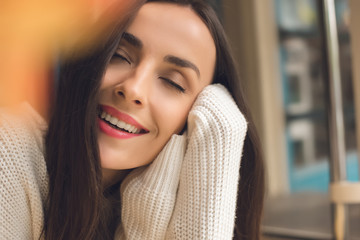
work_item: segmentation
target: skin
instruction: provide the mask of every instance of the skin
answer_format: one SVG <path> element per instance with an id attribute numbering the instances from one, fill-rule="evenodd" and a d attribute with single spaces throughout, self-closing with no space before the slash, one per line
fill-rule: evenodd
<path id="1" fill-rule="evenodd" d="M 147 3 L 139 11 L 133 22 L 127 30 L 125 36 L 121 41 L 117 50 L 109 64 L 100 87 L 100 105 L 110 106 L 121 112 L 129 115 L 149 131 L 145 134 L 127 139 L 120 139 L 112 137 L 100 130 L 98 140 L 102 167 L 105 178 L 113 179 L 122 175 L 120 170 L 130 169 L 146 165 L 152 162 L 168 141 L 173 134 L 179 134 L 184 128 L 188 114 L 196 98 L 203 88 L 211 83 L 215 66 L 216 54 L 214 42 L 209 31 L 204 23 L 190 8 L 167 3 Z"/>

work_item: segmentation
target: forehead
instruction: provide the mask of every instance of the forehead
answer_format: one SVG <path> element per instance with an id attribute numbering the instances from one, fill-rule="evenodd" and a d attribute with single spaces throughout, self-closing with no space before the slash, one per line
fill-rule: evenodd
<path id="1" fill-rule="evenodd" d="M 170 54 L 190 60 L 200 65 L 200 67 L 213 68 L 215 63 L 216 53 L 214 41 L 207 27 L 200 17 L 189 7 L 170 3 L 165 3 L 151 2 L 142 6 L 132 23 L 126 31 L 141 39 L 145 51 L 150 51 L 153 53 L 166 55 Z"/>
<path id="2" fill-rule="evenodd" d="M 212 37 L 207 27 L 200 17 L 189 7 L 171 3 L 151 2 L 152 3 L 147 3 L 141 7 L 133 22 L 128 29 L 128 31 L 134 31 L 139 36 L 149 37 L 147 34 L 149 33 L 155 37 L 167 37 L 163 40 L 178 38 L 177 43 L 188 40 L 195 44 L 199 42 L 207 43 L 211 46 L 214 46 Z"/>

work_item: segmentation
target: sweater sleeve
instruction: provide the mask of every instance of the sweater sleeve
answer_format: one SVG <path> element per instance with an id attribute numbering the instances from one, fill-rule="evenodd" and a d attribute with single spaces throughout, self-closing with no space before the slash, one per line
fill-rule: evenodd
<path id="1" fill-rule="evenodd" d="M 43 203 L 45 199 L 47 191 L 47 182 L 46 167 L 43 155 L 42 134 L 46 127 L 45 123 L 37 113 L 27 104 L 24 104 L 15 111 L 9 111 L 2 109 L 0 112 L 0 233 L 1 239 L 39 239 L 43 224 Z"/>
<path id="2" fill-rule="evenodd" d="M 240 163 L 244 141 L 247 129 L 247 123 L 230 94 L 223 86 L 217 84 L 206 87 L 200 94 L 189 115 L 188 122 L 188 143 L 181 171 L 179 187 L 174 210 L 166 235 L 166 239 L 232 239 L 234 226 Z"/>
<path id="3" fill-rule="evenodd" d="M 115 239 L 137 240 L 144 239 L 161 240 L 165 238 L 165 234 L 172 214 L 175 202 L 179 179 L 182 161 L 185 153 L 186 139 L 186 135 L 173 135 L 169 141 L 153 162 L 148 166 L 138 168 L 132 171 L 125 179 L 121 187 L 121 202 L 122 206 L 121 217 L 121 224 L 118 228 L 115 235 Z"/>
<path id="4" fill-rule="evenodd" d="M 212 85 L 205 88 L 198 97 L 189 115 L 187 134 L 182 136 L 174 135 L 154 161 L 148 166 L 136 169 L 123 181 L 121 188 L 122 214 L 121 224 L 117 230 L 115 239 L 150 239 L 154 240 L 173 239 L 232 239 L 235 217 L 236 201 L 240 162 L 244 140 L 247 128 L 247 123 L 228 91 L 222 85 Z"/>

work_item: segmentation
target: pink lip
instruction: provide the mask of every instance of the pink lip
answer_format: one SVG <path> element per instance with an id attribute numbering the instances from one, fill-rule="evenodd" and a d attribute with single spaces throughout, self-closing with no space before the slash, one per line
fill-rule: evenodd
<path id="1" fill-rule="evenodd" d="M 146 129 L 134 119 L 130 116 L 126 114 L 119 111 L 112 107 L 104 105 L 101 105 L 102 110 L 108 113 L 112 116 L 116 117 L 116 118 L 129 124 L 134 126 L 139 129 L 143 129 L 148 132 L 148 130 Z"/>
<path id="2" fill-rule="evenodd" d="M 142 135 L 146 133 L 142 133 L 138 134 L 130 133 L 116 129 L 110 126 L 103 120 L 99 118 L 98 117 L 98 122 L 100 130 L 109 136 L 121 139 L 126 139 Z M 119 112 L 119 111 L 114 108 L 109 106 L 101 105 L 101 108 L 106 112 L 122 121 L 123 121 L 134 126 L 139 129 L 143 129 L 147 132 L 149 131 L 145 128 L 134 119 L 130 116 L 124 113 Z"/>

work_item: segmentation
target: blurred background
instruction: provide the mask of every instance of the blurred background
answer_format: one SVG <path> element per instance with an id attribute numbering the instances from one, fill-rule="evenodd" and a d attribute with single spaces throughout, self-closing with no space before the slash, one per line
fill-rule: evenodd
<path id="1" fill-rule="evenodd" d="M 263 144 L 266 167 L 266 197 L 264 217 L 262 229 L 264 239 L 334 239 L 333 227 L 334 215 L 329 193 L 329 186 L 331 179 L 331 156 L 329 122 L 329 54 L 326 48 L 324 14 L 320 0 L 209 0 L 217 11 L 229 36 L 241 73 L 243 85 Z M 73 1 L 18 0 L 20 1 L 1 1 L 0 6 L 0 97 L 0 106 L 15 105 L 24 100 L 28 101 L 41 113 L 46 117 L 49 105 L 48 97 L 52 94 L 54 70 L 56 74 L 56 57 L 58 49 L 66 51 L 75 47 L 77 42 L 86 47 L 97 41 L 95 37 L 98 32 L 93 27 L 97 16 L 115 2 L 118 6 L 116 11 L 110 11 L 108 23 L 128 8 L 130 1 L 77 0 L 75 5 Z M 344 133 L 346 180 L 351 181 L 359 181 L 359 169 L 357 149 L 357 136 L 359 132 L 356 125 L 360 120 L 360 29 L 357 25 L 360 21 L 360 5 L 360 0 L 333 0 L 335 4 L 337 35 L 339 54 L 343 116 L 344 120 Z M 347 220 L 348 232 L 346 239 L 360 239 L 360 207 L 356 203 L 348 206 Z M 99 29 L 105 27 L 99 24 Z"/>
<path id="2" fill-rule="evenodd" d="M 75 1 L 67 0 L 34 0 L 30 1 L 24 0 L 0 1 L 0 106 L 13 106 L 25 101 L 29 102 L 39 113 L 46 117 L 48 113 L 50 104 L 49 100 L 54 86 L 54 71 L 56 74 L 57 64 L 59 56 L 65 57 L 75 49 L 80 53 L 97 42 L 103 30 L 113 24 L 114 20 L 121 18 L 136 1 L 118 0 L 79 0 Z M 97 21 L 99 16 L 105 13 L 101 21 Z"/>
<path id="3" fill-rule="evenodd" d="M 245 89 L 263 144 L 267 175 L 267 191 L 263 225 L 262 227 L 264 239 L 335 239 L 333 227 L 334 216 L 329 194 L 329 185 L 331 180 L 329 116 L 329 54 L 326 47 L 324 15 L 322 0 L 213 0 L 229 35 L 237 58 Z M 357 151 L 356 108 L 360 93 L 359 84 L 359 41 L 360 33 L 357 25 L 360 21 L 359 17 L 351 14 L 360 12 L 360 0 L 334 0 L 335 6 L 340 68 L 342 101 L 344 124 L 346 181 L 359 181 L 359 168 Z M 347 235 L 344 239 L 360 239 L 360 207 L 356 204 L 348 205 L 347 222 Z M 353 41 L 357 36 L 357 42 Z"/>

